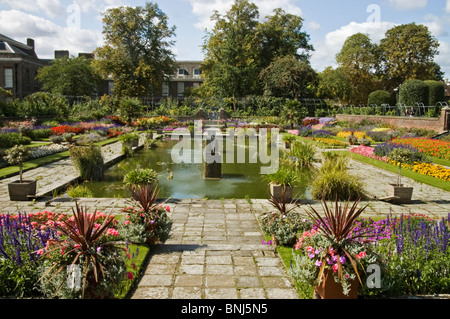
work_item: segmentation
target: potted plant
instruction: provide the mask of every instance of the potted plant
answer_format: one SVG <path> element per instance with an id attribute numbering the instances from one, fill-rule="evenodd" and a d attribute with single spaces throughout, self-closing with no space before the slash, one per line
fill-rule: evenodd
<path id="1" fill-rule="evenodd" d="M 169 206 L 164 206 L 164 204 L 157 204 L 159 193 L 157 182 L 158 175 L 153 169 L 142 169 L 138 168 L 129 172 L 125 177 L 124 181 L 130 188 L 132 195 L 133 205 L 123 209 L 127 217 L 122 227 L 123 233 L 131 242 L 145 244 L 155 244 L 158 240 L 162 241 L 167 238 L 171 228 L 172 222 L 168 216 L 170 210 Z"/>
<path id="2" fill-rule="evenodd" d="M 122 143 L 124 153 L 127 155 L 132 153 L 133 148 L 138 147 L 139 143 L 139 134 L 136 130 L 132 132 L 126 133 L 119 136 L 119 141 L 123 142 Z"/>
<path id="3" fill-rule="evenodd" d="M 417 156 L 417 152 L 409 148 L 396 148 L 388 156 L 389 160 L 394 161 L 397 166 L 399 167 L 397 183 L 389 183 L 387 186 L 387 197 L 394 197 L 393 202 L 400 204 L 410 203 L 412 198 L 413 188 L 402 184 L 401 177 L 401 171 L 402 165 L 407 164 L 413 164 Z"/>
<path id="4" fill-rule="evenodd" d="M 264 233 L 272 237 L 272 242 L 276 245 L 293 245 L 298 237 L 298 233 L 306 230 L 312 228 L 312 223 L 301 214 L 293 210 L 300 206 L 298 200 L 289 203 L 288 205 L 286 201 L 278 201 L 278 199 L 272 195 L 269 201 L 270 203 L 276 210 L 270 212 L 261 216 L 259 220 L 262 229 Z"/>
<path id="5" fill-rule="evenodd" d="M 315 298 L 328 299 L 357 299 L 359 284 L 362 284 L 362 275 L 369 264 L 379 264 L 379 258 L 372 250 L 370 239 L 374 234 L 370 227 L 363 229 L 358 229 L 357 219 L 367 206 L 358 208 L 359 199 L 351 205 L 348 201 L 343 208 L 336 199 L 334 208 L 328 207 L 326 201 L 323 199 L 324 214 L 320 214 L 312 207 L 307 212 L 314 225 L 312 229 L 303 233 L 295 246 L 293 265 L 290 271 L 293 278 L 298 281 L 310 284 L 314 287 Z"/>
<path id="6" fill-rule="evenodd" d="M 268 174 L 263 177 L 269 182 L 270 192 L 271 196 L 275 197 L 279 202 L 288 202 L 292 201 L 293 196 L 294 184 L 300 180 L 297 174 L 294 170 L 283 166 L 278 169 L 278 171 L 272 174 Z"/>
<path id="7" fill-rule="evenodd" d="M 5 160 L 11 165 L 19 165 L 19 180 L 14 181 L 8 184 L 8 189 L 11 202 L 12 201 L 26 201 L 36 196 L 36 188 L 37 184 L 36 180 L 23 180 L 23 163 L 31 157 L 31 151 L 27 146 L 23 145 L 17 145 L 6 151 Z"/>
<path id="8" fill-rule="evenodd" d="M 283 134 L 282 140 L 285 144 L 286 149 L 290 149 L 291 145 L 295 140 L 296 139 L 294 135 L 290 134 L 285 134 L 284 136 Z"/>

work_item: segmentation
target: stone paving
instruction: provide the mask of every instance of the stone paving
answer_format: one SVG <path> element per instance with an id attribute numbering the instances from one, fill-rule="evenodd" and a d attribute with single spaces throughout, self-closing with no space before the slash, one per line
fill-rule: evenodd
<path id="1" fill-rule="evenodd" d="M 271 211 L 272 207 L 266 199 L 253 199 L 249 202 L 243 199 L 228 200 L 204 200 L 200 199 L 180 200 L 172 199 L 166 203 L 171 207 L 170 216 L 174 222 L 170 237 L 166 242 L 155 246 L 144 275 L 132 298 L 137 299 L 194 299 L 198 298 L 213 299 L 299 299 L 285 268 L 273 246 L 261 245 L 263 238 L 256 218 Z M 398 214 L 413 212 L 426 214 L 437 218 L 447 217 L 450 212 L 450 192 L 445 191 L 404 178 L 404 183 L 414 186 L 413 200 L 411 204 L 395 205 L 377 200 L 386 195 L 385 188 L 387 183 L 395 181 L 397 175 L 356 161 L 350 161 L 349 166 L 352 174 L 358 175 L 365 184 L 370 199 L 360 205 L 369 204 L 363 215 L 367 217 L 384 217 L 391 213 Z M 31 202 L 11 202 L 7 193 L 7 182 L 18 177 L 0 180 L 0 209 L 1 213 L 34 212 L 47 210 L 55 212 L 70 212 L 75 202 L 66 196 L 54 198 L 48 195 Z M 38 183 L 38 193 L 50 195 L 53 190 L 77 178 L 77 172 L 68 158 L 24 173 L 24 178 L 35 178 L 40 176 Z M 107 198 L 79 198 L 79 204 L 88 206 L 91 211 L 98 210 L 118 214 L 127 203 L 127 199 Z M 121 151 L 120 142 L 103 147 L 106 162 L 119 158 Z M 310 206 L 321 212 L 321 203 L 317 201 L 304 200 L 299 210 L 303 211 Z"/>

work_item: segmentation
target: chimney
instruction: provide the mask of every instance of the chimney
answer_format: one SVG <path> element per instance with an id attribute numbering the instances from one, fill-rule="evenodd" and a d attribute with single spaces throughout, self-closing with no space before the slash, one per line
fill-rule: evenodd
<path id="1" fill-rule="evenodd" d="M 69 55 L 69 51 L 67 50 L 55 50 L 54 53 L 55 59 L 67 57 L 68 59 Z"/>
<path id="2" fill-rule="evenodd" d="M 28 38 L 27 39 L 27 45 L 31 47 L 32 47 L 33 51 L 35 50 L 35 43 L 34 39 Z"/>

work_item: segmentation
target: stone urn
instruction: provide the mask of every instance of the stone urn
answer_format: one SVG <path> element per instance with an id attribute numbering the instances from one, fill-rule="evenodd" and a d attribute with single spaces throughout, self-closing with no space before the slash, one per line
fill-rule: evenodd
<path id="1" fill-rule="evenodd" d="M 293 191 L 294 187 L 289 185 L 282 185 L 271 182 L 270 185 L 270 194 L 278 200 L 276 201 L 282 202 L 283 200 L 283 190 L 284 192 L 284 202 L 291 202 L 293 198 Z"/>

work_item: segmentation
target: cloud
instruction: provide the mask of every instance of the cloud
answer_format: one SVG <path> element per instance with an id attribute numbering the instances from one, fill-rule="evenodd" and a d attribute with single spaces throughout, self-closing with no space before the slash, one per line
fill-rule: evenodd
<path id="1" fill-rule="evenodd" d="M 448 25 L 450 25 L 450 18 L 448 17 L 444 17 L 440 18 L 435 15 L 431 14 L 429 14 L 425 16 L 425 22 L 423 24 L 428 27 L 428 28 L 433 35 L 437 37 L 441 37 L 448 36 L 449 34 L 447 30 L 448 29 Z"/>
<path id="2" fill-rule="evenodd" d="M 357 33 L 361 33 L 368 34 L 372 41 L 372 42 L 377 43 L 384 38 L 386 31 L 395 26 L 395 23 L 388 22 L 370 23 L 371 22 L 360 23 L 352 22 L 347 25 L 326 34 L 324 40 L 318 41 L 312 43 L 315 49 L 311 56 L 311 65 L 319 72 L 323 71 L 326 67 L 331 66 L 336 67 L 336 55 L 341 49 L 348 37 Z"/>
<path id="3" fill-rule="evenodd" d="M 214 22 L 209 19 L 216 10 L 221 14 L 225 14 L 230 9 L 234 2 L 234 0 L 187 0 L 191 5 L 193 14 L 198 17 L 198 22 L 193 25 L 200 30 L 208 29 L 211 30 L 214 26 Z M 277 8 L 283 8 L 288 13 L 289 13 L 301 16 L 303 14 L 301 9 L 291 2 L 293 0 L 254 0 L 253 3 L 257 5 L 260 16 L 261 19 L 269 15 L 273 14 L 273 10 Z"/>
<path id="4" fill-rule="evenodd" d="M 450 0 L 447 0 L 446 5 L 446 12 L 449 13 L 450 13 Z"/>
<path id="5" fill-rule="evenodd" d="M 428 0 L 389 0 L 389 4 L 397 10 L 403 11 L 404 10 L 408 10 L 421 9 L 427 6 L 428 2 Z"/>
<path id="6" fill-rule="evenodd" d="M 308 21 L 307 27 L 313 30 L 319 30 L 321 27 L 322 26 L 318 23 L 314 21 L 310 21 L 309 23 Z"/>
<path id="7" fill-rule="evenodd" d="M 49 17 L 53 18 L 57 16 L 62 14 L 65 10 L 63 6 L 61 5 L 60 0 L 0 0 L 0 3 L 5 3 L 9 5 L 11 9 L 23 10 L 29 12 L 44 12 Z"/>
<path id="8" fill-rule="evenodd" d="M 65 27 L 61 27 L 50 21 L 43 18 L 31 14 L 16 10 L 5 10 L 0 12 L 0 21 L 2 21 L 2 33 L 22 43 L 26 43 L 26 38 L 33 38 L 35 41 L 36 52 L 39 58 L 43 59 L 54 58 L 54 50 L 69 50 L 70 54 L 76 56 L 81 52 L 91 52 L 97 47 L 102 44 L 102 35 L 100 31 L 95 31 L 77 28 Z"/>

